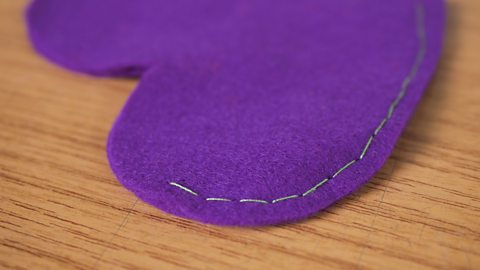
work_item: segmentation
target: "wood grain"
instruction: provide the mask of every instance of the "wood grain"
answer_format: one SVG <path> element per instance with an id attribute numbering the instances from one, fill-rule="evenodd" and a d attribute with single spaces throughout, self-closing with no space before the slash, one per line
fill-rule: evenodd
<path id="1" fill-rule="evenodd" d="M 368 185 L 328 210 L 304 222 L 282 226 L 258 228 L 225 228 L 205 225 L 168 215 L 140 201 L 119 184 L 110 171 L 105 154 L 105 140 L 113 121 L 136 84 L 136 80 L 95 78 L 69 72 L 50 64 L 32 51 L 26 37 L 22 16 L 26 1 L 2 0 L 0 7 L 0 269 L 325 269 L 480 269 L 480 15 L 480 1 L 454 0 L 449 2 L 448 30 L 443 59 L 433 81 L 415 115 L 386 165 Z"/>

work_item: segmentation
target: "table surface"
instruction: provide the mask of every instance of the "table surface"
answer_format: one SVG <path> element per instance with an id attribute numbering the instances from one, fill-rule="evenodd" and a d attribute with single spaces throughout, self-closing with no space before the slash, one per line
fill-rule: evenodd
<path id="1" fill-rule="evenodd" d="M 300 223 L 258 228 L 236 228 L 205 225 L 166 214 L 140 201 L 119 184 L 110 170 L 105 153 L 105 141 L 111 125 L 137 81 L 132 79 L 102 79 L 69 72 L 47 62 L 33 52 L 26 37 L 22 14 L 27 1 L 0 1 L 0 269 L 153 269 L 340 269 L 480 269 L 480 1 L 454 0 L 448 2 L 448 18 L 447 37 L 443 56 L 437 72 L 414 116 L 384 168 L 365 186 L 326 211 Z"/>

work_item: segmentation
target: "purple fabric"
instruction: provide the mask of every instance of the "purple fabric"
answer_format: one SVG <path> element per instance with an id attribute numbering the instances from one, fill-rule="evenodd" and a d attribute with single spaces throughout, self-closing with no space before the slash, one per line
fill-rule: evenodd
<path id="1" fill-rule="evenodd" d="M 384 163 L 417 104 L 439 58 L 444 24 L 444 2 L 435 0 L 357 1 L 316 0 L 295 2 L 287 1 L 145 1 L 145 6 L 133 1 L 81 1 L 65 4 L 63 0 L 36 0 L 29 9 L 28 18 L 31 37 L 36 48 L 50 59 L 68 68 L 97 75 L 138 75 L 147 70 L 119 116 L 109 136 L 108 155 L 112 169 L 122 184 L 143 200 L 170 213 L 212 224 L 245 226 L 266 225 L 295 221 L 314 214 L 354 191 L 369 180 Z"/>

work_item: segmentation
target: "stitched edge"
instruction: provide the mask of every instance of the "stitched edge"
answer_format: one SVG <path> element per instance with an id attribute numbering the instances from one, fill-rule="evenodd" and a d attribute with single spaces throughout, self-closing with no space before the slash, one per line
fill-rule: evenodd
<path id="1" fill-rule="evenodd" d="M 320 187 L 337 176 L 342 172 L 357 162 L 363 159 L 371 145 L 374 139 L 391 118 L 400 101 L 402 100 L 412 80 L 415 78 L 420 66 L 424 59 L 426 52 L 426 38 L 424 16 L 424 8 L 422 3 L 418 3 L 416 7 L 416 26 L 417 36 L 419 40 L 419 48 L 416 55 L 415 61 L 410 71 L 404 79 L 401 86 L 399 93 L 390 105 L 388 109 L 386 117 L 382 119 L 380 123 L 369 138 L 362 151 L 359 157 L 352 160 L 339 169 L 331 176 L 324 179 L 308 190 L 301 194 L 296 194 L 278 198 L 270 201 L 259 199 L 241 199 L 237 202 L 245 203 L 249 203 L 272 204 L 287 200 L 299 198 L 307 196 L 313 193 Z M 195 196 L 200 196 L 196 192 L 176 182 L 169 182 L 169 184 L 178 188 Z M 208 201 L 233 202 L 238 200 L 223 198 L 209 197 L 204 199 Z"/>

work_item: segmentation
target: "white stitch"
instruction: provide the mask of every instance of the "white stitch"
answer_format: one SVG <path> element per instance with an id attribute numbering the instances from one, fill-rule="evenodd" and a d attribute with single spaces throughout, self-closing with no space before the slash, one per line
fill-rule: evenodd
<path id="1" fill-rule="evenodd" d="M 326 182 L 332 178 L 326 178 L 324 179 L 320 182 L 315 185 L 315 186 L 304 193 L 303 192 L 302 196 L 306 196 L 313 192 L 322 185 Z"/>
<path id="2" fill-rule="evenodd" d="M 292 196 L 288 196 L 276 199 L 271 202 L 274 203 L 286 200 L 296 198 L 300 196 L 297 195 L 290 195 Z"/>
<path id="3" fill-rule="evenodd" d="M 399 97 L 398 95 L 400 102 L 401 100 L 401 98 L 402 100 L 406 92 L 405 89 L 402 89 L 399 94 Z"/>
<path id="4" fill-rule="evenodd" d="M 170 182 L 169 184 L 173 186 L 175 186 L 179 188 L 196 196 L 198 196 L 198 194 L 190 189 L 183 186 L 175 182 Z"/>
<path id="5" fill-rule="evenodd" d="M 225 198 L 219 198 L 209 197 L 211 198 L 207 198 L 204 200 L 211 201 L 226 201 L 230 202 L 232 200 Z"/>
<path id="6" fill-rule="evenodd" d="M 374 136 L 376 136 L 380 131 L 383 127 L 387 121 L 387 118 L 384 118 L 377 128 L 376 128 L 374 132 Z"/>
<path id="7" fill-rule="evenodd" d="M 395 107 L 393 102 L 389 107 L 387 117 L 387 119 L 390 119 L 392 117 Z"/>
<path id="8" fill-rule="evenodd" d="M 357 161 L 358 160 L 353 160 L 351 161 L 345 165 L 334 174 L 331 178 L 334 178 L 343 171 L 349 167 Z"/>
<path id="9" fill-rule="evenodd" d="M 391 105 L 392 108 L 393 106 L 394 110 L 398 105 L 399 101 L 400 103 L 401 98 L 400 93 L 402 92 L 400 92 L 396 99 L 394 101 Z"/>
<path id="10" fill-rule="evenodd" d="M 373 140 L 374 136 L 371 136 L 368 141 L 363 150 L 359 158 L 360 160 L 364 158 L 362 157 L 364 157 L 366 153 L 369 148 L 370 145 Z"/>
<path id="11" fill-rule="evenodd" d="M 407 88 L 410 83 L 411 79 L 410 76 L 408 76 L 403 80 L 402 84 L 402 88 L 401 86 L 402 91 L 403 91 Z"/>
<path id="12" fill-rule="evenodd" d="M 323 179 L 322 181 L 318 183 L 312 188 L 303 193 L 302 196 L 306 196 L 317 190 L 321 186 L 328 181 L 333 178 L 359 160 L 363 159 L 371 144 L 374 138 L 381 130 L 388 120 L 390 119 L 398 104 L 403 98 L 411 82 L 416 75 L 424 59 L 426 52 L 426 37 L 424 21 L 424 12 L 422 4 L 418 4 L 416 8 L 417 28 L 417 35 L 419 39 L 420 46 L 416 56 L 414 64 L 406 78 L 402 82 L 401 89 L 394 101 L 390 104 L 387 115 L 376 128 L 373 135 L 370 136 L 358 160 L 352 160 L 336 172 L 332 177 Z M 197 193 L 175 182 L 170 182 L 169 184 L 177 187 L 198 197 Z M 269 203 L 268 201 L 256 199 L 240 199 L 239 202 L 251 202 L 267 204 Z M 289 199 L 298 198 L 298 194 L 280 198 L 271 201 L 274 203 Z M 207 201 L 232 201 L 231 199 L 223 198 L 206 198 Z"/>
<path id="13" fill-rule="evenodd" d="M 242 199 L 238 201 L 243 202 L 250 202 L 261 203 L 268 204 L 269 202 L 264 200 L 254 199 Z"/>

